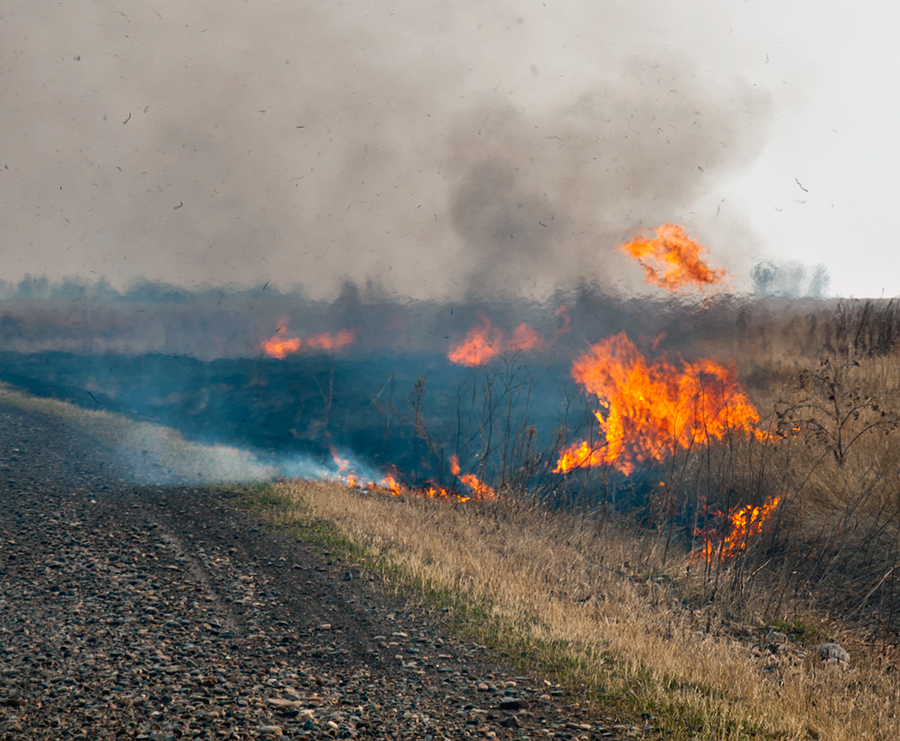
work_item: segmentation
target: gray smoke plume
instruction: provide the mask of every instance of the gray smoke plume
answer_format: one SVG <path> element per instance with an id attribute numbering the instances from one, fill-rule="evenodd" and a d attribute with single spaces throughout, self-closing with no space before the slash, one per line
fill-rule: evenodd
<path id="1" fill-rule="evenodd" d="M 5 244 L 0 264 L 8 281 L 25 275 L 106 277 L 117 287 L 142 278 L 184 285 L 221 284 L 299 286 L 311 297 L 333 296 L 345 280 L 375 281 L 400 295 L 437 298 L 494 295 L 547 296 L 555 286 L 587 277 L 614 284 L 623 270 L 629 281 L 640 277 L 613 248 L 640 227 L 683 218 L 723 173 L 746 162 L 759 150 L 766 128 L 766 98 L 739 81 L 700 71 L 688 60 L 660 53 L 641 33 L 648 7 L 596 2 L 555 8 L 536 3 L 409 3 L 193 2 L 59 4 L 36 0 L 7 10 L 0 28 L 3 124 L 0 128 L 0 212 Z M 723 233 L 702 222 L 700 239 Z"/>

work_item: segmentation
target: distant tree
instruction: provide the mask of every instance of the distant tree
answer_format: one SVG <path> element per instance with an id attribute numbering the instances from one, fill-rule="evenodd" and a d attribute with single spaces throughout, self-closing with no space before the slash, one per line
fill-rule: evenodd
<path id="1" fill-rule="evenodd" d="M 27 273 L 19 283 L 17 288 L 16 295 L 21 298 L 48 298 L 50 294 L 50 284 L 49 279 L 45 276 L 33 276 Z"/>
<path id="2" fill-rule="evenodd" d="M 50 297 L 56 299 L 71 300 L 84 297 L 88 294 L 90 287 L 88 283 L 82 279 L 76 276 L 68 276 L 59 284 L 52 285 L 50 289 Z"/>
<path id="3" fill-rule="evenodd" d="M 798 262 L 791 261 L 778 264 L 771 260 L 761 260 L 755 264 L 751 272 L 754 294 L 761 297 L 799 298 L 803 297 L 822 298 L 826 296 L 830 285 L 830 277 L 826 267 L 820 264 L 811 269 Z"/>

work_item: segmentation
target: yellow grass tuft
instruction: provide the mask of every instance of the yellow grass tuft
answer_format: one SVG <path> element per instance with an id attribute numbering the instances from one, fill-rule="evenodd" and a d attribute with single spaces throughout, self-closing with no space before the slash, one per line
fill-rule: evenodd
<path id="1" fill-rule="evenodd" d="M 510 653 L 531 670 L 546 672 L 599 704 L 611 702 L 635 718 L 645 712 L 676 739 L 894 739 L 900 737 L 898 682 L 854 653 L 852 667 L 842 670 L 801 654 L 753 657 L 746 639 L 698 629 L 698 616 L 682 604 L 670 582 L 686 575 L 687 558 L 661 573 L 658 542 L 573 516 L 499 504 L 479 506 L 361 492 L 330 484 L 281 483 L 248 497 L 281 503 L 264 511 L 271 521 L 289 525 L 328 524 L 350 547 L 389 576 L 471 621 L 470 629 Z"/>

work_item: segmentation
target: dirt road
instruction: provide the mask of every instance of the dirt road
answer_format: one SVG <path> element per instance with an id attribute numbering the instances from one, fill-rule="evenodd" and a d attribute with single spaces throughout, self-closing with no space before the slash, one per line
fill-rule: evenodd
<path id="1" fill-rule="evenodd" d="M 516 676 L 508 661 L 485 648 L 450 635 L 424 612 L 385 590 L 374 578 L 331 561 L 306 542 L 273 532 L 230 504 L 230 495 L 189 487 L 135 487 L 102 442 L 53 416 L 0 404 L 0 739 L 10 739 L 344 738 L 377 739 L 546 738 L 629 738 L 641 731 L 587 714 L 542 679 Z"/>

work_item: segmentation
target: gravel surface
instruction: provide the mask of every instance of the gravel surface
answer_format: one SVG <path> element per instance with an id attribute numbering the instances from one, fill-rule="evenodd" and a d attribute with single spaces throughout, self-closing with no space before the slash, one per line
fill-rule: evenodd
<path id="1" fill-rule="evenodd" d="M 618 724 L 611 718 L 586 714 L 561 692 L 537 678 L 517 676 L 502 656 L 450 635 L 367 576 L 331 562 L 303 541 L 287 539 L 229 505 L 229 495 L 187 487 L 133 487 L 100 442 L 48 415 L 0 404 L 0 720 L 0 739 L 354 738 L 365 739 L 562 738 L 621 739 L 650 734 L 650 728 Z"/>

